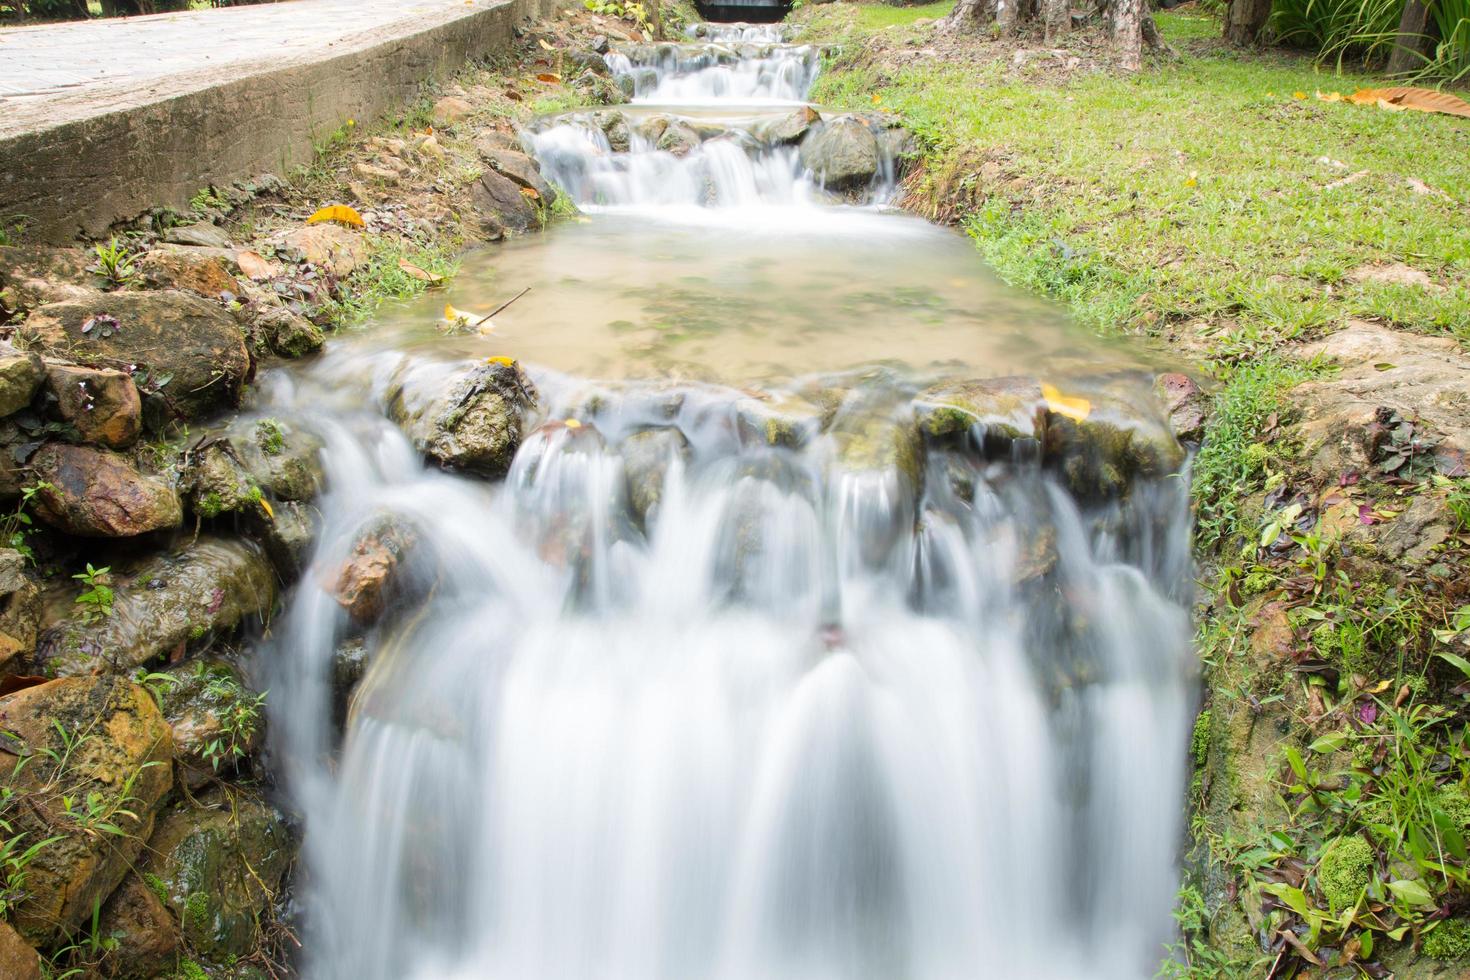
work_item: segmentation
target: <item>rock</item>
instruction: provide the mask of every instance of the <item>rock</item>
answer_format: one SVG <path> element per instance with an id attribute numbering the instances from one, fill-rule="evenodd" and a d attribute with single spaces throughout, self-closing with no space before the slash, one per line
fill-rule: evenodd
<path id="1" fill-rule="evenodd" d="M 388 415 L 405 431 L 417 450 L 442 466 L 493 476 L 504 476 L 521 441 L 525 414 L 534 407 L 538 393 L 518 364 L 491 363 L 476 366 L 454 383 L 429 384 L 426 391 L 406 379 L 398 381 L 388 395 Z"/>
<path id="2" fill-rule="evenodd" d="M 1020 442 L 1023 448 L 1038 448 L 1044 436 L 1045 403 L 1039 383 L 1031 378 L 1012 376 L 980 380 L 944 382 L 924 390 L 913 400 L 920 431 L 929 439 L 959 445 L 972 444 L 980 448 L 987 458 L 1008 457 Z"/>
<path id="3" fill-rule="evenodd" d="M 368 246 L 361 233 L 334 223 L 321 223 L 314 225 L 308 225 L 288 231 L 276 239 L 278 250 L 282 248 L 295 251 L 306 261 L 328 271 L 339 278 L 348 276 L 368 259 Z"/>
<path id="4" fill-rule="evenodd" d="M 179 526 L 182 519 L 182 508 L 176 491 L 161 479 L 142 475 L 127 458 L 104 449 L 51 443 L 41 448 L 29 461 L 34 479 L 45 484 L 35 496 L 36 514 L 45 522 L 67 533 L 84 537 L 127 537 Z"/>
<path id="5" fill-rule="evenodd" d="M 257 312 L 254 319 L 254 325 L 259 335 L 274 353 L 282 357 L 299 358 L 318 351 L 324 346 L 325 336 L 322 329 L 303 317 L 282 306 L 266 306 Z"/>
<path id="6" fill-rule="evenodd" d="M 869 183 L 878 171 L 880 161 L 877 141 L 871 129 L 861 120 L 851 117 L 844 117 L 833 120 L 828 120 L 808 133 L 800 144 L 800 159 L 803 167 L 812 172 L 824 187 L 834 190 L 845 190 L 859 188 Z"/>
<path id="7" fill-rule="evenodd" d="M 504 239 L 506 232 L 505 226 L 497 215 L 492 212 L 481 212 L 478 217 L 477 228 L 478 234 L 481 239 L 488 242 L 497 242 Z"/>
<path id="8" fill-rule="evenodd" d="M 36 949 L 29 945 L 7 922 L 0 920 L 0 975 L 10 980 L 43 980 L 40 968 L 40 957 Z"/>
<path id="9" fill-rule="evenodd" d="M 288 500 L 275 503 L 271 517 L 246 528 L 246 532 L 263 546 L 282 581 L 292 581 L 301 573 L 317 533 L 317 521 L 314 509 L 303 503 Z"/>
<path id="10" fill-rule="evenodd" d="M 198 450 L 190 454 L 180 481 L 194 513 L 208 520 L 229 512 L 269 516 L 261 501 L 267 498 L 284 501 L 305 501 L 316 497 L 325 480 L 320 455 L 323 444 L 320 438 L 291 421 L 272 417 L 255 419 L 238 419 L 211 434 Z"/>
<path id="11" fill-rule="evenodd" d="M 400 597 L 404 584 L 398 572 L 418 539 L 411 528 L 391 518 L 383 517 L 371 522 L 359 532 L 349 555 L 340 568 L 330 592 L 357 625 L 370 625 L 378 620 L 393 601 Z"/>
<path id="12" fill-rule="evenodd" d="M 520 185 L 505 175 L 488 169 L 472 187 L 471 198 L 475 207 L 482 212 L 496 216 L 504 227 L 518 231 L 524 231 L 536 224 L 537 216 L 536 209 Z"/>
<path id="13" fill-rule="evenodd" d="M 142 401 L 130 374 L 122 371 L 52 362 L 47 365 L 46 388 L 51 400 L 50 412 L 61 421 L 73 427 L 83 442 L 119 449 L 134 444 L 142 430 Z"/>
<path id="14" fill-rule="evenodd" d="M 1384 528 L 1378 540 L 1378 549 L 1387 558 L 1413 565 L 1421 565 L 1431 558 L 1437 548 L 1450 538 L 1458 523 L 1442 498 L 1421 494 L 1416 496 L 1404 511 Z"/>
<path id="15" fill-rule="evenodd" d="M 631 135 L 633 131 L 624 115 L 620 112 L 611 114 L 602 127 L 610 149 L 618 153 L 628 152 L 631 147 Z M 664 117 L 655 117 L 641 125 L 655 127 L 659 136 L 667 128 L 668 119 Z M 656 143 L 658 135 L 645 137 Z M 639 132 L 644 132 L 640 127 Z"/>
<path id="16" fill-rule="evenodd" d="M 1263 605 L 1250 616 L 1250 629 L 1249 648 L 1256 663 L 1262 668 L 1288 662 L 1296 647 L 1295 631 L 1288 614 L 1286 603 L 1274 601 Z"/>
<path id="17" fill-rule="evenodd" d="M 364 162 L 357 162 L 353 168 L 353 172 L 358 178 L 370 182 L 378 182 L 395 186 L 399 181 L 399 174 L 394 170 Z"/>
<path id="18" fill-rule="evenodd" d="M 600 55 L 606 55 L 610 49 L 610 43 L 606 35 L 598 34 L 593 37 L 591 44 L 591 50 Z"/>
<path id="19" fill-rule="evenodd" d="M 192 662 L 172 668 L 166 672 L 176 683 L 162 690 L 163 711 L 174 740 L 176 775 L 189 790 L 198 790 L 218 774 L 233 772 L 240 761 L 252 757 L 263 743 L 264 733 L 263 697 L 250 688 L 237 668 L 222 660 Z"/>
<path id="20" fill-rule="evenodd" d="M 465 99 L 452 96 L 447 96 L 437 101 L 432 108 L 431 117 L 435 128 L 447 128 L 466 119 L 472 114 L 474 107 Z"/>
<path id="21" fill-rule="evenodd" d="M 821 121 L 821 115 L 810 106 L 802 106 L 768 128 L 764 134 L 766 140 L 771 143 L 784 145 L 801 142 L 813 125 Z"/>
<path id="22" fill-rule="evenodd" d="M 643 119 L 638 122 L 634 130 L 637 134 L 651 144 L 655 145 L 668 127 L 671 121 L 669 117 L 661 115 L 654 115 Z M 624 121 L 624 127 L 623 131 L 625 142 L 627 138 L 626 120 L 620 113 L 618 118 Z"/>
<path id="23" fill-rule="evenodd" d="M 627 437 L 620 447 L 629 489 L 629 501 L 639 521 L 646 524 L 649 517 L 661 501 L 667 473 L 676 460 L 687 466 L 691 453 L 689 443 L 680 430 L 674 427 L 656 427 L 642 430 Z"/>
<path id="24" fill-rule="evenodd" d="M 186 801 L 161 815 L 140 868 L 145 883 L 156 881 L 159 895 L 180 924 L 186 946 L 207 960 L 224 963 L 253 951 L 260 939 L 261 923 L 270 919 L 270 910 L 293 855 L 291 838 L 283 815 L 271 805 L 245 791 L 232 788 L 200 796 L 198 806 Z"/>
<path id="25" fill-rule="evenodd" d="M 45 367 L 40 357 L 33 352 L 19 350 L 8 344 L 0 344 L 0 417 L 7 417 L 28 406 L 45 378 Z"/>
<path id="26" fill-rule="evenodd" d="M 1178 471 L 1187 457 L 1164 421 L 1151 414 L 1152 404 L 1129 403 L 1109 398 L 1106 393 L 1090 392 L 1090 410 L 1084 418 L 1075 418 L 1069 412 L 1049 408 L 1045 416 L 1044 465 L 1059 470 L 1071 494 L 1080 498 L 1108 498 L 1125 494 L 1136 478 L 1158 478 Z"/>
<path id="27" fill-rule="evenodd" d="M 179 245 L 218 248 L 230 248 L 231 244 L 228 235 L 224 230 L 209 222 L 198 222 L 193 224 L 166 229 L 161 236 L 163 242 Z"/>
<path id="28" fill-rule="evenodd" d="M 1209 405 L 1209 398 L 1191 378 L 1181 373 L 1166 373 L 1158 376 L 1155 386 L 1166 407 L 1175 437 L 1182 442 L 1197 444 L 1203 436 Z"/>
<path id="29" fill-rule="evenodd" d="M 181 938 L 178 926 L 159 894 L 155 893 L 138 872 L 130 872 L 101 908 L 98 931 L 117 940 L 117 946 L 106 955 L 105 975 L 122 978 L 170 976 L 178 956 Z"/>
<path id="30" fill-rule="evenodd" d="M 19 658 L 26 660 L 34 653 L 39 629 L 41 612 L 41 598 L 39 588 L 27 572 L 27 559 L 15 549 L 0 549 L 0 672 L 4 672 L 12 660 Z"/>
<path id="31" fill-rule="evenodd" d="M 27 688 L 0 699 L 0 713 L 11 736 L 0 761 L 12 790 L 25 795 L 26 805 L 13 810 L 11 834 L 27 833 L 34 842 L 53 835 L 60 838 L 40 850 L 26 869 L 25 895 L 11 911 L 10 921 L 28 942 L 45 949 L 89 919 L 95 903 L 104 900 L 120 883 L 139 856 L 152 830 L 155 812 L 172 784 L 172 742 L 169 729 L 151 696 L 142 688 L 116 676 L 65 678 Z M 32 752 L 25 766 L 17 770 L 7 750 L 18 742 Z M 83 820 L 64 815 L 63 796 L 82 806 Z M 122 832 L 106 833 L 88 824 L 105 820 Z M 70 749 L 62 740 L 61 730 L 74 742 Z"/>
<path id="32" fill-rule="evenodd" d="M 241 294 L 241 288 L 216 249 L 195 249 L 178 246 L 166 247 L 151 249 L 138 258 L 137 265 L 144 279 L 152 288 L 183 290 L 215 301 L 225 294 L 237 297 Z"/>
<path id="33" fill-rule="evenodd" d="M 204 536 L 183 540 L 175 550 L 112 566 L 112 585 L 115 595 L 112 614 L 89 623 L 76 614 L 45 629 L 37 645 L 36 662 L 44 671 L 64 675 L 87 673 L 97 669 L 129 670 L 186 648 L 190 642 L 233 630 L 247 617 L 264 617 L 273 609 L 276 577 L 260 547 L 252 542 Z"/>
<path id="34" fill-rule="evenodd" d="M 491 169 L 508 178 L 522 188 L 534 191 L 545 205 L 550 206 L 556 201 L 557 193 L 542 176 L 535 162 L 527 155 L 514 150 L 481 148 L 480 153 L 482 158 Z"/>
<path id="35" fill-rule="evenodd" d="M 1349 272 L 1346 277 L 1353 282 L 1415 287 L 1427 290 L 1434 290 L 1438 288 L 1424 271 L 1401 263 L 1374 263 L 1361 266 Z"/>
<path id="36" fill-rule="evenodd" d="M 669 123 L 657 140 L 656 147 L 659 151 L 669 152 L 677 157 L 683 157 L 700 145 L 701 140 L 699 134 L 689 125 L 681 120 L 674 120 Z"/>
<path id="37" fill-rule="evenodd" d="M 1455 339 L 1430 337 L 1357 320 L 1318 343 L 1306 345 L 1301 351 L 1302 358 L 1318 357 L 1341 369 L 1329 379 L 1302 384 L 1293 393 L 1302 411 L 1301 434 L 1313 474 L 1325 481 L 1337 482 L 1345 473 L 1367 473 L 1374 464 L 1372 426 L 1381 407 L 1408 419 L 1417 419 L 1416 427 L 1435 444 L 1438 467 L 1448 475 L 1465 466 L 1466 453 L 1470 453 L 1470 397 L 1465 393 L 1470 376 L 1470 361 Z"/>
<path id="38" fill-rule="evenodd" d="M 95 302 L 52 303 L 36 310 L 20 329 L 29 346 L 46 355 L 75 362 L 137 368 L 132 372 L 143 397 L 159 402 L 170 416 L 189 420 L 237 404 L 245 383 L 253 374 L 253 365 L 240 324 L 219 305 L 179 291 L 100 294 Z M 82 327 L 99 313 L 116 317 L 117 327 L 110 337 L 102 337 L 95 328 L 84 334 Z"/>

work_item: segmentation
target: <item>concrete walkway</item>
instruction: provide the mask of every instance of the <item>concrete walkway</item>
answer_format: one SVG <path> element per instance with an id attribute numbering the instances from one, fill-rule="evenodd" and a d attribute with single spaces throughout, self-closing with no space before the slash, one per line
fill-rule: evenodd
<path id="1" fill-rule="evenodd" d="M 512 23 L 561 5 L 557 0 L 293 0 L 283 3 L 40 26 L 0 29 L 0 222 L 16 214 L 26 215 L 30 229 L 48 238 L 90 231 L 159 203 L 179 204 L 200 187 L 289 165 L 309 154 L 310 144 L 352 116 L 364 123 L 407 99 L 426 78 L 456 70 L 466 59 L 495 53 L 510 45 Z M 54 201 L 56 188 L 42 189 L 37 182 L 109 178 L 136 185 L 129 161 L 159 193 L 135 186 L 115 201 L 95 188 L 78 200 Z M 104 219 L 64 220 L 57 229 L 58 214 L 88 203 L 109 213 Z M 92 161 L 79 167 L 76 154 Z M 190 153 L 207 157 L 188 163 Z"/>

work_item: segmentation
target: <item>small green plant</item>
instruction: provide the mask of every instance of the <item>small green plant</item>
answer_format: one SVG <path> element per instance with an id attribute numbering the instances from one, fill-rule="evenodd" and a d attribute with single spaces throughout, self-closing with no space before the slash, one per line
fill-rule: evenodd
<path id="1" fill-rule="evenodd" d="M 12 785 L 29 760 L 25 757 L 18 757 L 6 784 L 0 786 L 0 920 L 8 919 L 11 907 L 24 898 L 28 867 L 44 849 L 62 838 L 60 834 L 40 839 L 31 839 L 32 835 L 17 831 L 13 821 L 14 810 L 22 804 Z"/>
<path id="2" fill-rule="evenodd" d="M 34 561 L 34 552 L 26 540 L 33 530 L 33 521 L 28 512 L 29 507 L 38 493 L 55 489 L 52 485 L 43 481 L 38 482 L 22 488 L 21 495 L 15 510 L 0 522 L 0 540 L 8 547 L 18 552 L 29 561 Z"/>
<path id="3" fill-rule="evenodd" d="M 215 707 L 220 725 L 218 734 L 205 744 L 202 754 L 216 772 L 225 764 L 234 764 L 244 757 L 257 734 L 268 692 L 254 693 L 245 689 L 231 673 L 223 672 L 209 676 L 209 668 L 201 663 L 198 676 L 209 678 L 203 690 L 203 697 Z"/>
<path id="4" fill-rule="evenodd" d="M 584 0 L 584 7 L 591 12 L 630 20 L 641 28 L 649 23 L 648 15 L 642 3 L 637 0 Z"/>
<path id="5" fill-rule="evenodd" d="M 108 582 L 110 566 L 98 568 L 87 562 L 86 571 L 72 575 L 73 579 L 81 582 L 85 589 L 76 596 L 74 601 L 85 623 L 93 623 L 111 616 L 113 612 L 114 592 Z"/>
<path id="6" fill-rule="evenodd" d="M 200 216 L 216 211 L 229 210 L 229 201 L 212 186 L 207 186 L 194 195 L 189 202 L 191 211 Z"/>
<path id="7" fill-rule="evenodd" d="M 256 437 L 262 451 L 268 455 L 279 455 L 285 450 L 285 437 L 284 432 L 279 422 L 272 418 L 258 420 L 256 427 Z"/>
<path id="8" fill-rule="evenodd" d="M 139 282 L 141 278 L 136 267 L 134 253 L 129 244 L 114 237 L 106 244 L 97 244 L 94 248 L 95 260 L 88 270 L 100 278 L 106 286 L 116 289 L 125 288 Z"/>

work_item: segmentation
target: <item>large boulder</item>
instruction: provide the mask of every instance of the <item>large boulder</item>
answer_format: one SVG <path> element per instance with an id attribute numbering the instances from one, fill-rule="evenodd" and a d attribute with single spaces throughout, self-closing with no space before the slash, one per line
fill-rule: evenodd
<path id="1" fill-rule="evenodd" d="M 96 260 L 93 251 L 76 248 L 52 248 L 40 246 L 0 246 L 0 321 L 56 300 L 59 295 L 78 292 L 89 292 L 97 285 L 97 278 L 88 268 Z"/>
<path id="2" fill-rule="evenodd" d="M 99 294 L 95 300 L 51 304 L 38 308 L 22 326 L 21 335 L 29 346 L 55 358 L 128 370 L 144 394 L 159 402 L 169 416 L 190 419 L 236 405 L 254 366 L 240 324 L 218 304 L 180 291 Z M 98 317 L 109 317 L 107 329 L 98 326 Z"/>
<path id="3" fill-rule="evenodd" d="M 674 119 L 666 126 L 656 141 L 656 148 L 661 151 L 670 153 L 677 157 L 683 157 L 700 145 L 701 141 L 700 134 L 684 120 Z"/>
<path id="4" fill-rule="evenodd" d="M 34 651 L 38 637 L 41 609 L 40 589 L 27 572 L 27 560 L 19 551 L 0 548 L 0 673 L 4 673 L 11 661 L 19 658 L 26 661 Z"/>
<path id="5" fill-rule="evenodd" d="M 117 945 L 106 956 L 101 971 L 104 976 L 122 978 L 169 977 L 177 961 L 181 938 L 178 925 L 162 898 L 137 871 L 129 873 L 100 909 L 99 930 L 102 935 L 117 939 Z"/>
<path id="6" fill-rule="evenodd" d="M 0 713 L 11 736 L 0 743 L 0 767 L 11 790 L 23 796 L 25 805 L 13 809 L 11 833 L 33 844 L 52 837 L 26 868 L 25 895 L 11 911 L 11 922 L 28 942 L 45 949 L 84 925 L 98 904 L 110 895 L 138 859 L 152 831 L 155 813 L 172 784 L 172 737 L 160 711 L 146 690 L 121 678 L 105 675 L 62 679 L 23 689 L 0 699 Z M 28 763 L 17 768 L 16 751 L 24 752 Z"/>
<path id="7" fill-rule="evenodd" d="M 481 212 L 495 216 L 504 227 L 518 231 L 524 231 L 532 227 L 537 221 L 537 211 L 524 187 L 506 175 L 494 170 L 487 170 L 473 186 L 471 192 L 472 203 Z"/>
<path id="8" fill-rule="evenodd" d="M 494 362 L 475 366 L 453 381 L 407 369 L 388 391 L 388 415 L 405 431 L 417 450 L 441 466 L 493 476 L 504 476 L 521 441 L 525 415 L 536 405 L 536 389 L 517 363 Z"/>
<path id="9" fill-rule="evenodd" d="M 38 642 L 36 660 L 43 671 L 62 675 L 87 673 L 97 670 L 130 670 L 218 633 L 231 631 L 247 617 L 265 617 L 275 600 L 275 577 L 270 563 L 260 547 L 251 542 L 202 536 L 183 543 L 173 552 L 150 555 L 126 566 L 114 566 L 111 573 L 114 598 L 111 615 L 96 618 L 74 615 L 48 626 Z"/>
<path id="10" fill-rule="evenodd" d="M 173 487 L 159 478 L 142 475 L 127 458 L 105 449 L 52 443 L 41 448 L 30 460 L 31 473 L 40 486 L 35 498 L 36 514 L 45 522 L 69 534 L 86 537 L 128 537 L 178 526 L 182 519 L 181 503 Z"/>
<path id="11" fill-rule="evenodd" d="M 356 625 L 365 626 L 376 622 L 392 604 L 403 597 L 412 575 L 405 567 L 419 541 L 412 527 L 385 515 L 369 521 L 358 533 L 349 554 L 340 567 L 330 592 Z"/>
<path id="12" fill-rule="evenodd" d="M 926 437 L 943 443 L 976 445 L 991 457 L 1009 456 L 1016 444 L 1039 447 L 1043 434 L 1045 406 L 1040 384 L 1033 378 L 1009 376 L 989 379 L 947 381 L 923 390 L 913 401 L 920 429 Z"/>
<path id="13" fill-rule="evenodd" d="M 661 501 L 669 469 L 677 459 L 686 466 L 691 454 L 689 443 L 681 431 L 674 427 L 653 427 L 636 432 L 625 439 L 620 448 L 628 483 L 630 505 L 640 522 L 645 522 Z"/>
<path id="14" fill-rule="evenodd" d="M 511 149 L 486 144 L 477 146 L 481 157 L 490 169 L 506 177 L 524 189 L 533 191 L 548 206 L 553 204 L 557 196 L 555 191 L 542 176 L 537 163 L 524 153 Z"/>
<path id="15" fill-rule="evenodd" d="M 0 975 L 10 980 L 42 980 L 39 955 L 36 949 L 26 942 L 7 922 L 0 920 Z"/>
<path id="16" fill-rule="evenodd" d="M 140 395 L 131 375 L 124 371 L 54 362 L 47 364 L 46 387 L 49 408 L 54 416 L 74 429 L 82 441 L 115 449 L 125 448 L 136 441 L 142 430 L 142 404 Z"/>
<path id="17" fill-rule="evenodd" d="M 763 134 L 768 142 L 782 145 L 798 143 L 805 137 L 812 127 L 821 121 L 821 117 L 815 109 L 809 106 L 803 106 L 794 110 L 789 114 L 767 127 Z"/>
<path id="18" fill-rule="evenodd" d="M 880 158 L 878 142 L 870 127 L 861 120 L 853 117 L 842 117 L 813 128 L 802 140 L 800 147 L 800 162 L 825 187 L 832 190 L 856 189 L 869 184 L 880 167 Z"/>
<path id="19" fill-rule="evenodd" d="M 194 293 L 212 300 L 218 300 L 224 295 L 238 297 L 241 293 L 241 285 L 230 272 L 229 263 L 219 249 L 164 245 L 144 253 L 137 261 L 140 272 L 151 287 L 157 289 L 173 289 Z"/>
<path id="20" fill-rule="evenodd" d="M 286 821 L 275 807 L 241 789 L 219 789 L 190 802 L 181 803 L 161 816 L 139 867 L 144 881 L 153 886 L 180 925 L 187 948 L 213 963 L 226 963 L 255 949 L 261 937 L 262 924 L 268 920 L 281 882 L 293 858 L 293 845 Z"/>
<path id="21" fill-rule="evenodd" d="M 339 277 L 346 277 L 369 259 L 369 249 L 364 236 L 356 230 L 332 223 L 321 223 L 313 225 L 305 225 L 278 235 L 274 240 L 277 257 L 293 257 L 312 264 Z"/>
<path id="22" fill-rule="evenodd" d="M 0 344 L 0 417 L 9 416 L 28 406 L 46 376 L 45 368 L 41 358 L 32 352 L 19 350 L 8 344 Z"/>

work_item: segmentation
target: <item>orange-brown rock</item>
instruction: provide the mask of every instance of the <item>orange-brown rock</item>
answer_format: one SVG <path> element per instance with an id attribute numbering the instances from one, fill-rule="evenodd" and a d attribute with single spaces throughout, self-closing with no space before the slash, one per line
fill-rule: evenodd
<path id="1" fill-rule="evenodd" d="M 87 537 L 127 537 L 178 526 L 182 520 L 182 506 L 176 490 L 161 479 L 143 475 L 124 457 L 104 449 L 53 443 L 40 448 L 30 462 L 33 477 L 43 484 L 35 497 L 37 515 L 45 522 L 70 534 Z"/>
<path id="2" fill-rule="evenodd" d="M 0 919 L 0 976 L 10 980 L 41 980 L 39 954 L 7 923 Z"/>
<path id="3" fill-rule="evenodd" d="M 118 939 L 118 945 L 106 959 L 106 970 L 112 977 L 148 977 L 169 975 L 176 961 L 180 940 L 180 929 L 172 914 L 159 896 L 152 891 L 137 872 L 130 872 L 101 908 L 99 923 L 101 934 Z"/>
<path id="4" fill-rule="evenodd" d="M 211 249 L 182 246 L 163 246 L 144 253 L 136 262 L 146 281 L 155 288 L 184 290 L 214 300 L 227 293 L 237 297 L 241 294 L 241 285 L 230 273 L 224 260 Z"/>
<path id="5" fill-rule="evenodd" d="M 137 440 L 142 428 L 142 405 L 140 395 L 130 375 L 123 371 L 53 362 L 47 365 L 46 388 L 54 400 L 53 412 L 62 421 L 72 426 L 84 442 L 115 448 L 125 448 Z"/>

